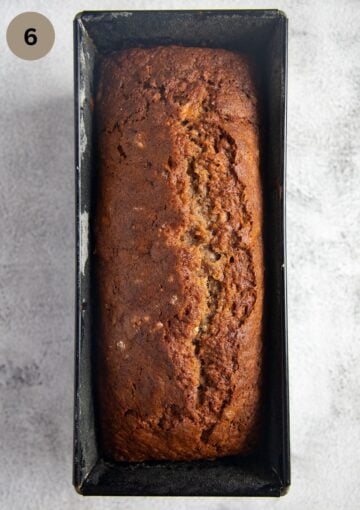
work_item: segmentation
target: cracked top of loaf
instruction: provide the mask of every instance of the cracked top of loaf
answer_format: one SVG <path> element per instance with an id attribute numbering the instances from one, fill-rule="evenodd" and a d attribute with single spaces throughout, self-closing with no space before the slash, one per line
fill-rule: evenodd
<path id="1" fill-rule="evenodd" d="M 144 49 L 130 49 L 102 58 L 96 102 L 99 172 L 95 229 L 95 244 L 100 325 L 97 340 L 97 385 L 101 442 L 106 455 L 116 460 L 179 459 L 210 458 L 251 451 L 258 438 L 261 384 L 263 291 L 262 200 L 259 164 L 259 136 L 257 99 L 250 64 L 244 56 L 228 50 L 170 46 Z"/>

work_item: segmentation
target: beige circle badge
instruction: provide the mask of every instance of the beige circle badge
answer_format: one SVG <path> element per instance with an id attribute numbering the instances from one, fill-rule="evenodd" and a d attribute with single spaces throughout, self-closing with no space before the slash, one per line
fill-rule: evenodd
<path id="1" fill-rule="evenodd" d="M 43 15 L 36 12 L 24 12 L 15 17 L 11 22 L 8 27 L 6 36 L 8 45 L 11 51 L 19 58 L 27 60 L 35 60 L 44 57 L 51 49 L 54 43 L 55 37 L 55 33 L 52 23 Z"/>

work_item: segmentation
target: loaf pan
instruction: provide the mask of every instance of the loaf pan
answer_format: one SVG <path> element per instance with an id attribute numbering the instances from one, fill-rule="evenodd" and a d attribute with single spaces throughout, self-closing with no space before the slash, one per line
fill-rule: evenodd
<path id="1" fill-rule="evenodd" d="M 74 21 L 75 113 L 76 202 L 76 306 L 74 447 L 73 482 L 77 491 L 84 495 L 263 496 L 280 496 L 286 493 L 290 483 L 288 395 L 285 230 L 285 148 L 286 126 L 287 38 L 287 18 L 282 12 L 275 10 L 239 10 L 185 11 L 142 11 L 84 12 L 77 15 Z M 166 45 L 171 44 L 224 48 L 248 53 L 259 70 L 260 100 L 262 107 L 262 167 L 264 198 L 264 215 L 266 286 L 265 310 L 266 316 L 265 336 L 264 437 L 260 453 L 246 457 L 236 456 L 203 461 L 122 463 L 109 462 L 102 457 L 97 437 L 97 420 L 93 369 L 94 359 L 95 289 L 93 283 L 92 236 L 92 214 L 96 191 L 94 180 L 96 170 L 93 137 L 93 100 L 96 83 L 96 68 L 99 56 L 128 47 Z"/>

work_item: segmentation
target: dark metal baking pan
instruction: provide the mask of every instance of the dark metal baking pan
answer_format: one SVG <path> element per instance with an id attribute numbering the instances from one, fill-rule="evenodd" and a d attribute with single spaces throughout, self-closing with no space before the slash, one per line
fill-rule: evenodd
<path id="1" fill-rule="evenodd" d="M 285 494 L 290 482 L 286 300 L 285 229 L 285 148 L 286 126 L 287 28 L 287 19 L 282 12 L 275 10 L 218 10 L 214 11 L 148 11 L 84 12 L 77 15 L 74 22 L 76 189 L 76 303 L 74 446 L 74 463 L 73 482 L 77 491 L 85 495 L 278 496 Z M 96 192 L 92 100 L 94 94 L 96 64 L 100 55 L 124 48 L 140 46 L 154 46 L 172 44 L 227 48 L 250 54 L 260 73 L 260 92 L 262 107 L 262 168 L 265 209 L 266 324 L 265 331 L 266 358 L 264 429 L 262 448 L 256 455 L 245 457 L 230 457 L 209 461 L 121 463 L 110 462 L 102 458 L 96 431 L 96 405 L 93 388 L 95 290 L 93 286 L 93 271 L 91 231 L 93 203 Z"/>

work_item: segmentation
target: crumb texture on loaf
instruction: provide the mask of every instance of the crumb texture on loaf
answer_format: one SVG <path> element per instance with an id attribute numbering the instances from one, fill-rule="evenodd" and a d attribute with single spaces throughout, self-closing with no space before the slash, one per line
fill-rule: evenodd
<path id="1" fill-rule="evenodd" d="M 100 325 L 98 343 L 98 396 L 102 445 L 107 455 L 115 460 L 180 459 L 210 458 L 250 451 L 256 441 L 259 422 L 261 376 L 263 287 L 262 206 L 259 164 L 259 145 L 257 103 L 250 65 L 244 56 L 225 50 L 170 46 L 147 49 L 130 49 L 105 57 L 102 62 L 96 103 L 99 155 L 99 182 L 95 229 Z"/>

